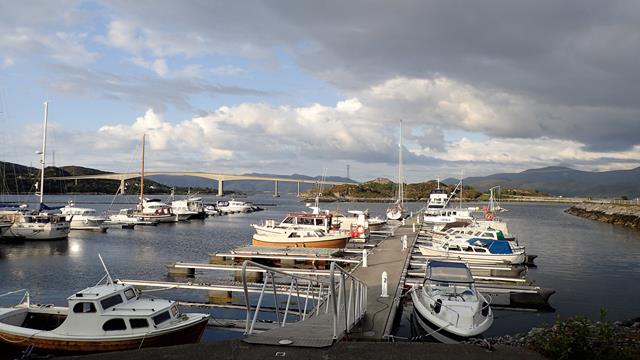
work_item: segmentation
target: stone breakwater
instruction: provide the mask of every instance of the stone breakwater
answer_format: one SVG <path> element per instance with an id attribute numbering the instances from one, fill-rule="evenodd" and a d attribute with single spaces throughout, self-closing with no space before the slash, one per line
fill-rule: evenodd
<path id="1" fill-rule="evenodd" d="M 483 339 L 473 339 L 467 342 L 491 350 L 497 345 L 504 345 L 524 348 L 535 351 L 549 358 L 594 358 L 599 359 L 614 358 L 619 360 L 624 359 L 640 359 L 640 318 L 613 322 L 603 321 L 593 322 L 580 317 L 558 322 L 552 326 L 535 328 L 527 333 L 523 333 Z"/>
<path id="2" fill-rule="evenodd" d="M 638 230 L 640 230 L 640 206 L 628 205 L 598 204 L 592 203 L 584 203 L 580 204 L 577 204 L 566 210 L 566 212 L 573 215 L 598 221 L 617 225 L 621 225 Z"/>

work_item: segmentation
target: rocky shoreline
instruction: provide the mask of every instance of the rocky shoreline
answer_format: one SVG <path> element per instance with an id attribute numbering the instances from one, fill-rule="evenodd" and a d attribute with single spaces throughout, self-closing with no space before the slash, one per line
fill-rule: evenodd
<path id="1" fill-rule="evenodd" d="M 555 324 L 549 327 L 534 328 L 527 333 L 523 333 L 483 339 L 474 339 L 468 342 L 491 350 L 497 345 L 520 347 L 535 351 L 551 359 L 561 358 L 568 359 L 640 359 L 640 318 L 635 318 L 630 320 L 613 322 L 601 321 L 594 322 L 581 317 L 562 321 L 558 320 Z"/>
<path id="2" fill-rule="evenodd" d="M 595 204 L 597 203 L 581 203 L 573 206 L 564 212 L 577 216 L 594 220 L 611 224 L 620 225 L 634 229 L 640 230 L 640 207 L 631 205 Z"/>

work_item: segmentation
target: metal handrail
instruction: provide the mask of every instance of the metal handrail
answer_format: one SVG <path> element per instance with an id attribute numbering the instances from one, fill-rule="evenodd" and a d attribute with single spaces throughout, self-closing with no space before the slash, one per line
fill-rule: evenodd
<path id="1" fill-rule="evenodd" d="M 349 273 L 334 262 L 331 263 L 329 279 L 292 274 L 248 260 L 242 265 L 242 278 L 247 312 L 246 317 L 245 335 L 253 334 L 255 324 L 258 318 L 266 290 L 272 292 L 275 305 L 276 320 L 280 327 L 285 327 L 290 311 L 292 297 L 296 297 L 296 302 L 298 309 L 299 321 L 303 321 L 310 317 L 328 313 L 331 308 L 333 328 L 333 339 L 337 341 L 340 329 L 344 320 L 344 333 L 347 334 L 362 318 L 366 311 L 367 289 L 366 284 Z M 256 267 L 264 270 L 263 284 L 256 305 L 252 306 L 249 296 L 247 276 L 248 266 Z M 276 286 L 276 277 L 290 279 L 288 289 L 284 292 L 281 286 Z M 286 296 L 286 305 L 282 310 L 277 299 L 279 295 Z M 301 287 L 299 283 L 306 283 L 306 287 Z M 304 304 L 301 308 L 302 298 L 304 298 Z M 282 311 L 282 320 L 280 317 Z"/>

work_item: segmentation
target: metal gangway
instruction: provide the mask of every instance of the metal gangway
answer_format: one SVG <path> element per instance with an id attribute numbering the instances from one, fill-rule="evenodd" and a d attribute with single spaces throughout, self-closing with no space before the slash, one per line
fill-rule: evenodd
<path id="1" fill-rule="evenodd" d="M 329 276 L 308 276 L 289 273 L 248 260 L 243 263 L 242 278 L 246 308 L 245 342 L 254 344 L 299 346 L 306 347 L 327 347 L 347 336 L 365 315 L 367 300 L 367 285 L 334 262 L 330 265 Z M 264 270 L 263 282 L 256 304 L 252 305 L 255 296 L 251 298 L 249 290 L 251 286 L 248 274 L 251 268 L 259 268 Z M 277 328 L 262 332 L 255 331 L 256 323 L 260 321 L 261 309 L 268 301 L 274 301 L 270 305 L 271 311 L 267 314 L 273 318 L 275 309 L 275 321 Z M 292 321 L 292 312 L 294 306 L 298 317 L 297 321 Z M 279 306 L 286 300 L 285 306 Z M 283 283 L 289 285 L 283 287 Z"/>

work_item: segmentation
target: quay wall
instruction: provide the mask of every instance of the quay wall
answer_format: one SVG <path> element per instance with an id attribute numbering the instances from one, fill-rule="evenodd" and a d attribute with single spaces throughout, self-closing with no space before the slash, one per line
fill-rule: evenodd
<path id="1" fill-rule="evenodd" d="M 637 230 L 640 230 L 640 206 L 628 205 L 602 204 L 594 203 L 579 203 L 581 204 L 576 204 L 565 211 L 566 212 L 573 215 L 598 221 L 611 224 L 620 225 Z"/>

